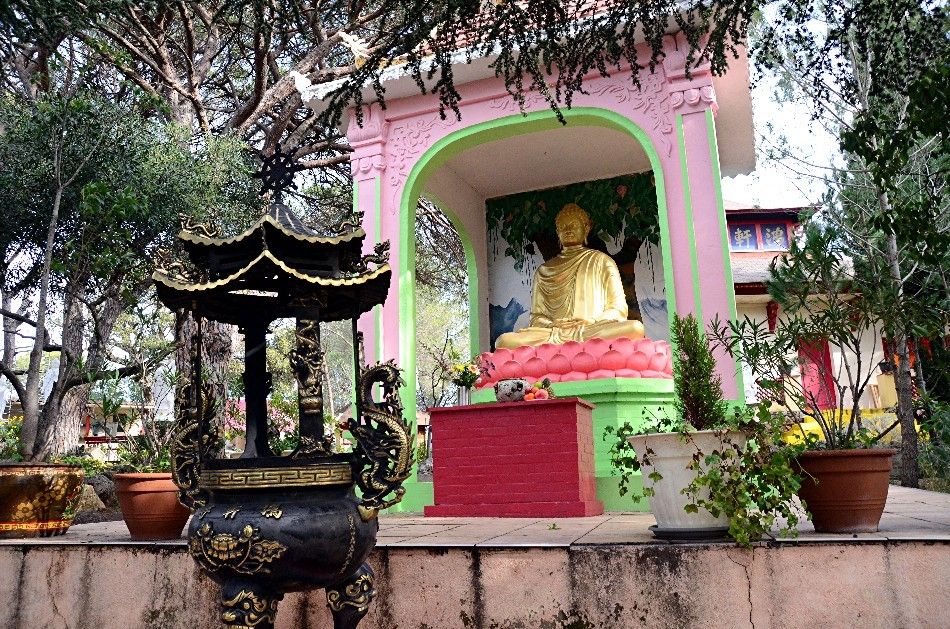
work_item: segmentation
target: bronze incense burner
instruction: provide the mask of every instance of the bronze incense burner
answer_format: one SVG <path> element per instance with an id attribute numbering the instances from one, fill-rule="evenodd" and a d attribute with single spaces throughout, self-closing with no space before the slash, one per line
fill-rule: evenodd
<path id="1" fill-rule="evenodd" d="M 182 503 L 194 511 L 188 531 L 190 552 L 207 574 L 222 585 L 222 622 L 229 627 L 272 628 L 283 593 L 324 587 L 336 629 L 354 629 L 367 611 L 374 595 L 373 574 L 365 560 L 375 545 L 379 511 L 399 501 L 412 464 L 411 431 L 401 414 L 399 369 L 391 362 L 364 367 L 360 354 L 357 318 L 385 300 L 391 278 L 387 243 L 378 244 L 371 255 L 360 254 L 365 236 L 357 218 L 344 221 L 325 234 L 318 234 L 304 225 L 280 199 L 294 169 L 287 154 L 278 150 L 261 169 L 265 190 L 277 193 L 261 218 L 243 233 L 224 239 L 211 227 L 184 222 L 179 238 L 191 264 L 159 258 L 154 276 L 160 299 L 172 309 L 189 311 L 196 321 L 191 346 L 192 370 L 177 389 L 173 471 Z M 214 385 L 202 379 L 202 331 L 207 319 L 237 325 L 245 338 L 246 448 L 239 459 L 218 459 L 219 440 L 215 429 L 222 406 Z M 352 452 L 335 452 L 324 430 L 322 381 L 324 366 L 319 322 L 347 319 L 352 322 L 357 389 L 350 429 L 356 443 Z M 297 382 L 299 401 L 299 446 L 285 457 L 269 450 L 267 428 L 267 399 L 271 386 L 265 358 L 267 328 L 275 319 L 296 318 L 296 346 L 289 357 Z"/>

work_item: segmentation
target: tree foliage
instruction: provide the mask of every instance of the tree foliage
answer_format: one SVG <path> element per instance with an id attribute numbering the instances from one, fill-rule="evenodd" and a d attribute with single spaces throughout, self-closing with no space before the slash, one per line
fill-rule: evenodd
<path id="1" fill-rule="evenodd" d="M 774 260 L 770 267 L 769 293 L 783 312 L 772 330 L 765 321 L 755 321 L 748 317 L 736 322 L 713 321 L 712 334 L 717 342 L 751 370 L 764 399 L 810 418 L 819 425 L 822 435 L 815 447 L 842 449 L 862 447 L 869 439 L 862 423 L 861 397 L 879 367 L 866 352 L 864 337 L 880 338 L 883 328 L 881 314 L 891 303 L 887 284 L 880 283 L 866 291 L 858 291 L 859 282 L 850 253 L 853 249 L 847 235 L 832 226 L 814 221 L 807 224 L 800 239 L 792 243 L 787 255 Z M 820 347 L 825 341 L 839 359 L 836 367 L 810 360 L 808 348 Z M 820 382 L 831 382 L 832 390 L 820 391 L 807 387 L 800 374 L 807 364 L 815 371 Z M 834 397 L 834 404 L 829 404 L 826 395 Z"/>
<path id="2" fill-rule="evenodd" d="M 824 177 L 829 189 L 824 217 L 853 247 L 850 252 L 857 272 L 851 290 L 863 298 L 888 293 L 885 309 L 872 314 L 895 348 L 894 369 L 902 433 L 901 482 L 911 487 L 917 484 L 917 444 L 909 348 L 926 329 L 940 337 L 946 333 L 948 287 L 945 270 L 950 244 L 946 191 L 948 155 L 947 62 L 950 58 L 949 17 L 945 3 L 928 0 L 850 0 L 846 2 L 788 0 L 775 4 L 775 11 L 763 21 L 752 50 L 761 72 L 780 72 L 788 95 L 810 106 L 817 122 L 838 139 L 844 161 Z"/>
<path id="3" fill-rule="evenodd" d="M 402 74 L 414 79 L 421 91 L 436 94 L 443 115 L 457 114 L 461 97 L 454 72 L 459 62 L 488 63 L 520 104 L 529 89 L 545 95 L 557 115 L 582 91 L 585 77 L 608 74 L 628 65 L 652 68 L 662 60 L 665 33 L 681 29 L 689 45 L 687 67 L 706 60 L 714 74 L 722 74 L 747 41 L 752 25 L 761 27 L 752 53 L 765 71 L 786 68 L 816 105 L 838 119 L 843 149 L 859 158 L 868 179 L 876 187 L 880 210 L 869 219 L 889 239 L 888 250 L 911 251 L 907 244 L 919 239 L 927 243 L 908 264 L 935 264 L 947 246 L 942 233 L 918 238 L 919 226 L 928 225 L 936 187 L 897 204 L 900 174 L 923 147 L 937 153 L 932 163 L 941 177 L 946 169 L 947 11 L 937 0 L 779 0 L 775 1 L 721 0 L 715 2 L 548 0 L 476 2 L 469 0 L 375 0 L 371 2 L 283 0 L 227 0 L 162 2 L 117 0 L 13 0 L 0 6 L 0 48 L 3 91 L 36 102 L 68 73 L 78 74 L 108 101 L 126 104 L 145 119 L 176 122 L 206 146 L 209 138 L 232 134 L 260 158 L 282 142 L 308 167 L 312 190 L 334 190 L 334 199 L 347 204 L 349 148 L 337 125 L 345 109 L 362 103 L 366 88 L 385 101 L 384 78 Z M 329 86 L 326 111 L 313 116 L 294 87 L 299 78 Z M 105 204 L 116 211 L 135 212 L 130 199 L 115 191 Z M 22 239 L 43 226 L 26 220 L 15 223 Z M 899 259 L 890 269 L 904 299 L 904 277 Z M 432 238 L 435 252 L 450 251 L 447 241 Z M 438 263 L 419 276 L 443 277 Z M 90 187 L 89 204 L 104 197 Z M 443 234 L 435 221 L 429 235 Z M 0 245 L 14 241 L 4 233 Z"/>
<path id="4" fill-rule="evenodd" d="M 143 365 L 129 365 L 116 369 L 109 359 L 110 335 L 119 315 L 138 302 L 151 274 L 151 258 L 158 246 L 169 243 L 177 227 L 179 212 L 200 217 L 211 213 L 232 214 L 240 212 L 249 195 L 238 192 L 250 189 L 248 171 L 240 146 L 227 139 L 210 141 L 194 152 L 173 127 L 146 119 L 93 93 L 82 91 L 66 96 L 50 96 L 33 101 L 8 97 L 0 107 L 0 158 L 6 166 L 0 177 L 0 211 L 11 231 L 4 230 L 3 292 L 6 303 L 15 299 L 47 349 L 62 351 L 56 382 L 48 398 L 42 401 L 42 417 L 27 418 L 26 426 L 39 421 L 39 441 L 27 447 L 40 457 L 56 445 L 49 442 L 66 421 L 78 424 L 78 417 L 58 418 L 59 410 L 70 390 L 102 378 L 137 373 Z M 24 380 L 4 360 L 4 373 L 22 398 L 37 394 L 39 362 L 32 361 Z M 63 317 L 60 344 L 47 342 L 54 332 L 44 321 L 58 303 Z"/>
<path id="5" fill-rule="evenodd" d="M 726 423 L 726 410 L 720 376 L 716 372 L 716 363 L 709 346 L 709 342 L 702 326 L 693 314 L 683 317 L 674 314 L 671 332 L 675 353 L 673 368 L 674 386 L 676 396 L 674 406 L 680 421 L 696 430 L 708 430 L 725 427 Z"/>

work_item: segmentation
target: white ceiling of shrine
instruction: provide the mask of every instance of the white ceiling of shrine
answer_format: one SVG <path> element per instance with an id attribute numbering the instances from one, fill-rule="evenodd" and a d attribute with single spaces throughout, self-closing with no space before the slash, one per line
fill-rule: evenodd
<path id="1" fill-rule="evenodd" d="M 649 170 L 649 160 L 637 141 L 623 133 L 607 128 L 585 126 L 567 127 L 512 137 L 483 144 L 462 152 L 447 161 L 443 168 L 451 169 L 455 175 L 465 181 L 480 195 L 487 198 Z"/>

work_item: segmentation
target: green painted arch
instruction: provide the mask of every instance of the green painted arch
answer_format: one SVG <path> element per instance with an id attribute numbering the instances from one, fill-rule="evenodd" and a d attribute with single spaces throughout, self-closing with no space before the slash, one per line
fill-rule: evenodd
<path id="1" fill-rule="evenodd" d="M 422 154 L 413 165 L 405 182 L 399 206 L 399 272 L 397 276 L 399 301 L 399 339 L 415 339 L 416 320 L 414 211 L 423 187 L 429 176 L 455 155 L 481 144 L 510 137 L 561 128 L 561 124 L 550 110 L 517 114 L 475 124 L 456 130 L 437 141 Z M 650 162 L 656 186 L 667 311 L 670 322 L 676 310 L 665 179 L 659 155 L 648 133 L 632 120 L 614 111 L 593 107 L 577 107 L 562 112 L 569 125 L 601 127 L 615 130 L 628 135 L 640 143 Z M 399 362 L 403 369 L 405 385 L 402 394 L 406 416 L 414 422 L 416 413 L 416 376 L 415 343 L 399 343 Z M 470 305 L 472 298 L 474 255 L 467 232 L 458 220 L 448 214 L 463 240 L 469 272 Z M 478 326 L 479 309 L 470 308 L 470 329 Z M 474 299 L 477 307 L 477 284 Z"/>

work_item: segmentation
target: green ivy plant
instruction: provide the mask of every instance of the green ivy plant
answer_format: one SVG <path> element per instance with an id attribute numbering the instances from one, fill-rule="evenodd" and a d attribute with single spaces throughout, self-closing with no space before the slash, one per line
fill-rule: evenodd
<path id="1" fill-rule="evenodd" d="M 690 499 L 685 508 L 690 513 L 706 508 L 714 517 L 724 514 L 729 518 L 729 535 L 739 544 L 747 546 L 776 528 L 785 536 L 796 536 L 801 513 L 794 501 L 802 480 L 792 462 L 807 447 L 803 442 L 789 443 L 781 438 L 789 424 L 784 414 L 771 412 L 767 402 L 745 408 L 737 408 L 727 417 L 720 433 L 720 446 L 710 453 L 701 453 L 697 448 L 689 467 L 698 472 L 692 483 L 682 491 Z M 632 476 L 644 466 L 650 466 L 650 449 L 640 461 L 628 440 L 630 436 L 660 432 L 677 432 L 684 442 L 692 442 L 694 431 L 682 422 L 663 416 L 655 416 L 636 429 L 628 421 L 618 428 L 606 427 L 604 439 L 610 444 L 609 453 L 612 467 L 619 475 L 619 493 L 638 501 L 654 495 L 654 490 L 645 487 L 639 492 L 631 492 Z M 654 469 L 649 476 L 655 484 L 663 479 Z M 741 433 L 742 437 L 737 437 L 733 431 Z"/>
<path id="2" fill-rule="evenodd" d="M 636 428 L 628 421 L 616 428 L 608 425 L 604 429 L 603 440 L 609 444 L 608 452 L 612 467 L 619 475 L 618 492 L 622 497 L 630 493 L 633 501 L 638 502 L 647 497 L 654 495 L 653 490 L 645 487 L 639 492 L 631 492 L 631 484 L 634 473 L 640 471 L 641 464 L 650 465 L 649 456 L 653 453 L 648 447 L 646 459 L 641 462 L 629 441 L 629 437 L 647 434 L 672 432 L 682 430 L 682 422 L 663 414 L 664 408 L 658 407 L 655 414 L 651 409 L 644 409 L 642 422 Z M 649 475 L 654 482 L 658 482 L 663 477 L 655 471 Z"/>
<path id="3" fill-rule="evenodd" d="M 723 398 L 722 386 L 705 332 L 695 317 L 675 315 L 671 331 L 675 350 L 674 372 L 675 414 L 671 417 L 664 414 L 661 407 L 656 413 L 644 411 L 645 421 L 636 429 L 628 422 L 616 429 L 607 426 L 604 437 L 610 445 L 611 466 L 619 473 L 619 494 L 627 495 L 633 475 L 642 466 L 652 467 L 649 460 L 653 452 L 648 448 L 641 461 L 627 439 L 631 436 L 674 431 L 684 443 L 693 443 L 696 431 L 717 430 L 720 445 L 711 452 L 703 452 L 696 446 L 689 468 L 697 472 L 696 478 L 682 491 L 689 499 L 685 511 L 694 513 L 703 508 L 716 517 L 724 514 L 730 519 L 729 533 L 737 543 L 748 545 L 779 525 L 784 535 L 794 535 L 799 519 L 794 500 L 801 482 L 792 465 L 793 460 L 806 446 L 802 443 L 789 444 L 782 438 L 790 423 L 783 414 L 771 414 L 768 402 L 747 408 L 735 408 L 731 414 Z M 632 497 L 637 500 L 654 495 L 653 489 L 645 487 Z M 655 483 L 662 481 L 662 475 L 653 469 L 648 476 Z"/>
<path id="4" fill-rule="evenodd" d="M 690 468 L 699 472 L 684 492 L 690 500 L 686 507 L 686 511 L 696 513 L 701 507 L 716 517 L 725 514 L 729 519 L 729 534 L 738 543 L 747 546 L 777 527 L 783 536 L 796 536 L 800 512 L 794 499 L 801 484 L 801 478 L 793 466 L 793 461 L 807 447 L 802 443 L 787 443 L 782 437 L 788 426 L 783 415 L 771 413 L 768 402 L 762 403 L 737 412 L 730 419 L 730 428 L 742 434 L 744 438 L 736 438 L 734 432 L 724 431 L 720 439 L 721 447 L 710 453 L 694 455 Z"/>

